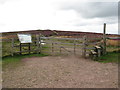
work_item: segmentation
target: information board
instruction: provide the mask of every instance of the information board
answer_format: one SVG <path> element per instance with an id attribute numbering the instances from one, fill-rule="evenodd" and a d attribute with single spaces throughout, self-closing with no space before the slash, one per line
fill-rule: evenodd
<path id="1" fill-rule="evenodd" d="M 31 34 L 17 34 L 20 42 L 23 43 L 32 43 L 32 41 Z"/>

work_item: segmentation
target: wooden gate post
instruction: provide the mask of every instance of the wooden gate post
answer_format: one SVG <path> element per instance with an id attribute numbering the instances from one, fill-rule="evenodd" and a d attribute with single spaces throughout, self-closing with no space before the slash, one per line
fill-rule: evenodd
<path id="1" fill-rule="evenodd" d="M 106 54 L 106 23 L 104 23 L 103 34 L 103 54 Z"/>
<path id="2" fill-rule="evenodd" d="M 52 53 L 54 53 L 54 43 L 52 41 Z"/>
<path id="3" fill-rule="evenodd" d="M 76 53 L 76 39 L 74 39 L 74 56 Z"/>
<path id="4" fill-rule="evenodd" d="M 36 34 L 36 36 L 37 42 L 36 40 L 37 44 L 37 52 L 39 55 L 40 50 L 38 49 L 40 49 L 39 40 L 39 35 Z"/>
<path id="5" fill-rule="evenodd" d="M 22 53 L 22 43 L 20 43 L 20 56 Z"/>
<path id="6" fill-rule="evenodd" d="M 83 38 L 83 46 L 82 55 L 85 59 L 86 57 L 86 38 L 87 40 L 86 36 L 86 34 Z"/>
<path id="7" fill-rule="evenodd" d="M 60 55 L 62 52 L 62 47 L 60 45 Z"/>
<path id="8" fill-rule="evenodd" d="M 11 47 L 12 46 L 11 54 L 13 57 L 14 53 L 14 38 L 12 38 L 11 45 L 12 43 Z"/>
<path id="9" fill-rule="evenodd" d="M 41 53 L 42 49 L 41 51 L 42 47 L 41 40 L 41 34 L 39 34 L 39 46 L 40 50 L 39 48 L 39 53 Z"/>
<path id="10" fill-rule="evenodd" d="M 59 43 L 60 53 L 61 55 L 62 53 L 62 47 L 61 43 Z"/>
<path id="11" fill-rule="evenodd" d="M 28 45 L 28 47 L 29 55 L 31 50 L 30 44 L 29 42 Z"/>

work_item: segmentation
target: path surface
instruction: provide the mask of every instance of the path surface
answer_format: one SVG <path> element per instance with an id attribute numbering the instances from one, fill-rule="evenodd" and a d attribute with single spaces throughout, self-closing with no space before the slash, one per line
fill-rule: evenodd
<path id="1" fill-rule="evenodd" d="M 55 57 L 51 56 L 46 56 L 48 57 L 38 57 L 26 58 L 21 61 L 21 64 L 15 67 L 11 67 L 13 66 L 11 65 L 4 69 L 3 74 L 3 89 L 4 87 L 7 88 L 113 88 L 117 87 L 118 81 L 118 69 L 117 64 L 113 63 L 109 63 L 105 64 L 93 61 L 88 59 L 84 59 L 76 57 L 63 57 L 59 56 Z"/>

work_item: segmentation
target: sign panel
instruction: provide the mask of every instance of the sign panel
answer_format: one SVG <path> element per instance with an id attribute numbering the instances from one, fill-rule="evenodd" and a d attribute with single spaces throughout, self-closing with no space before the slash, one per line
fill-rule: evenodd
<path id="1" fill-rule="evenodd" d="M 23 43 L 32 43 L 32 41 L 31 34 L 17 34 L 20 42 Z"/>

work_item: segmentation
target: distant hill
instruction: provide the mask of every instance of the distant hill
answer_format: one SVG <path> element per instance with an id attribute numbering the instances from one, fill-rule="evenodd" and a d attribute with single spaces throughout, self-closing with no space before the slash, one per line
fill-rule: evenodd
<path id="1" fill-rule="evenodd" d="M 102 37 L 103 34 L 101 33 L 87 32 L 83 32 L 73 31 L 69 31 L 55 30 L 28 30 L 26 31 L 20 31 L 10 32 L 6 32 L 2 33 L 2 37 L 7 36 L 12 37 L 16 37 L 16 34 L 20 33 L 24 33 L 25 35 L 25 33 L 29 34 L 27 33 L 32 34 L 39 34 L 43 35 L 47 37 L 50 36 L 69 36 L 77 38 L 80 38 L 84 36 L 85 35 L 87 35 L 89 37 L 96 37 L 94 38 L 98 37 Z M 120 35 L 114 34 L 107 34 L 107 37 L 119 37 Z"/>

